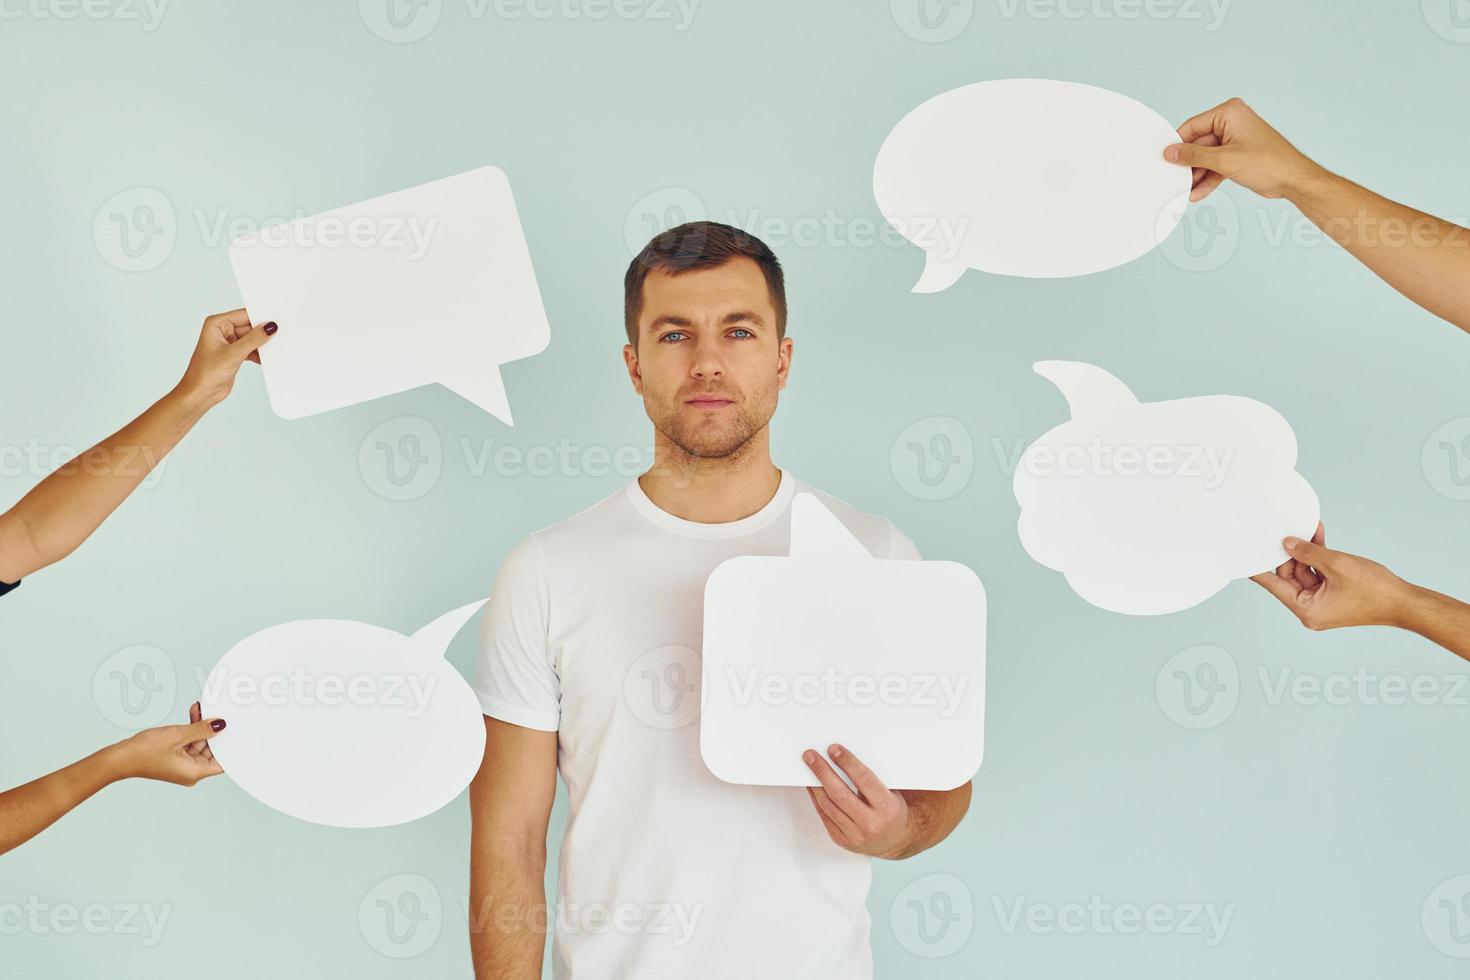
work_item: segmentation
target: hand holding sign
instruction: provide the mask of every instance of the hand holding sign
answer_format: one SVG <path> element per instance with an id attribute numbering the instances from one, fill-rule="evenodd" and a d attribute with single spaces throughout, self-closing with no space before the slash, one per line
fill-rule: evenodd
<path id="1" fill-rule="evenodd" d="M 765 785 L 817 786 L 818 780 L 802 761 L 803 750 L 841 742 L 894 789 L 951 789 L 966 782 L 979 767 L 983 751 L 986 601 L 983 586 L 971 570 L 957 563 L 874 559 L 814 494 L 802 493 L 792 503 L 790 557 L 740 556 L 718 565 L 706 584 L 700 745 L 710 772 L 729 782 Z"/>

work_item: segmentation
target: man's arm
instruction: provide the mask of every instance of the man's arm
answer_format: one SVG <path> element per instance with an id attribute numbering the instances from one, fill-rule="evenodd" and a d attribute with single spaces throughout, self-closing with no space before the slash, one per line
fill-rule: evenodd
<path id="1" fill-rule="evenodd" d="M 255 353 L 275 331 L 274 323 L 252 329 L 244 309 L 207 317 L 197 346 L 184 377 L 175 388 L 117 433 L 55 470 L 0 518 L 0 582 L 12 583 L 67 556 L 85 541 L 210 409 L 230 393 L 237 371 L 246 359 L 258 359 Z"/>
<path id="2" fill-rule="evenodd" d="M 486 746 L 482 765 L 470 789 L 472 824 L 469 934 L 476 980 L 533 980 L 540 977 L 548 925 L 545 891 L 546 835 L 556 787 L 557 733 L 524 728 L 486 716 Z"/>
<path id="3" fill-rule="evenodd" d="M 1470 230 L 1387 199 L 1329 171 L 1309 159 L 1239 99 L 1233 99 L 1185 122 L 1178 131 L 1182 142 L 1165 149 L 1166 160 L 1195 168 L 1191 200 L 1200 201 L 1227 178 L 1267 198 L 1284 198 L 1387 283 L 1415 303 L 1464 330 L 1470 331 Z"/>
<path id="4" fill-rule="evenodd" d="M 1414 632 L 1470 661 L 1470 605 L 1434 591 L 1404 581 L 1381 564 L 1353 554 L 1325 548 L 1325 531 L 1320 524 L 1311 542 L 1288 537 L 1283 544 L 1292 558 L 1275 570 L 1252 578 L 1275 596 L 1309 629 L 1319 630 L 1358 625 L 1387 625 Z"/>
<path id="5" fill-rule="evenodd" d="M 972 789 L 970 782 L 948 791 L 889 790 L 866 765 L 840 745 L 831 745 L 827 753 L 859 790 L 855 794 L 819 753 L 809 750 L 802 757 L 822 785 L 808 788 L 809 796 L 831 839 L 845 849 L 870 856 L 895 860 L 911 857 L 939 843 L 951 833 L 968 810 Z"/>

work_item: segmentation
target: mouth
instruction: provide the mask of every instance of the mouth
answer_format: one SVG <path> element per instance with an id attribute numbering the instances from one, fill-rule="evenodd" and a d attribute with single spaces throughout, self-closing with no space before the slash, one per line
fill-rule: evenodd
<path id="1" fill-rule="evenodd" d="M 733 400 L 713 395 L 700 395 L 686 400 L 685 404 L 698 409 L 711 410 L 717 410 L 733 404 Z"/>

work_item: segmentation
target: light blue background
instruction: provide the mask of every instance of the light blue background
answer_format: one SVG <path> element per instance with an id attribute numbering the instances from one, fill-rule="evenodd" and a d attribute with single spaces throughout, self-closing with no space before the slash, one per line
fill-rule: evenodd
<path id="1" fill-rule="evenodd" d="M 493 162 L 511 178 L 554 330 L 549 350 L 505 369 L 518 424 L 511 429 L 434 387 L 298 422 L 274 418 L 255 370 L 85 548 L 0 603 L 0 786 L 17 785 L 121 737 L 108 658 L 137 644 L 158 648 L 178 690 L 153 710 L 180 718 L 198 691 L 198 674 L 249 632 L 299 617 L 353 618 L 408 632 L 487 591 L 500 559 L 517 539 L 615 491 L 624 477 L 474 471 L 481 447 L 643 447 L 650 428 L 622 373 L 621 281 L 630 238 L 689 202 L 768 237 L 787 268 L 796 363 L 774 427 L 777 464 L 855 504 L 893 517 L 930 557 L 963 560 L 979 572 L 991 598 L 988 745 L 969 817 L 946 844 L 908 863 L 878 865 L 871 903 L 880 977 L 1460 977 L 1466 967 L 1435 946 L 1420 914 L 1437 885 L 1470 870 L 1470 789 L 1459 766 L 1467 706 L 1271 703 L 1258 670 L 1465 678 L 1464 665 L 1416 637 L 1375 629 L 1312 635 L 1248 582 L 1176 616 L 1128 619 L 1088 606 L 1020 550 L 1006 459 L 1066 414 L 1061 397 L 1028 367 L 1037 358 L 1080 359 L 1108 366 L 1147 400 L 1220 392 L 1259 397 L 1292 421 L 1333 541 L 1444 591 L 1470 595 L 1468 504 L 1430 433 L 1469 414 L 1470 339 L 1412 306 L 1319 236 L 1294 242 L 1295 212 L 1230 187 L 1230 203 L 1194 217 L 1195 254 L 1156 252 L 1106 274 L 1044 283 L 972 273 L 938 296 L 910 295 L 923 261 L 917 248 L 855 242 L 876 225 L 870 164 L 890 126 L 924 98 L 977 79 L 1035 75 L 1094 83 L 1140 99 L 1174 121 L 1240 94 L 1321 162 L 1389 195 L 1443 216 L 1465 217 L 1470 135 L 1461 123 L 1470 46 L 1455 40 L 1446 3 L 1234 0 L 1218 24 L 1208 6 L 1181 1 L 1126 20 L 1127 0 L 1072 0 L 1071 15 L 991 0 L 949 8 L 946 42 L 912 29 L 912 5 L 702 1 L 684 31 L 675 6 L 632 3 L 633 18 L 475 16 L 462 0 L 424 7 L 428 36 L 397 44 L 368 30 L 374 4 L 173 2 L 152 31 L 137 20 L 39 17 L 65 0 L 7 0 L 0 28 L 0 196 L 2 505 L 19 498 L 45 471 L 16 461 L 17 448 L 83 448 L 119 426 L 177 381 L 205 314 L 239 304 L 217 220 L 290 218 Z M 141 781 L 115 786 L 0 863 L 0 906 L 150 905 L 171 915 L 155 946 L 122 929 L 60 936 L 0 919 L 0 972 L 9 977 L 467 977 L 465 800 L 406 827 L 348 833 L 279 816 L 220 778 L 191 791 Z M 1097 896 L 1105 903 L 1234 906 L 1225 938 L 1005 928 L 1015 901 L 1056 909 Z M 1223 647 L 1239 668 L 1234 714 L 1205 731 L 1176 725 L 1182 701 L 1155 694 L 1155 679 L 1175 653 L 1204 643 Z M 383 466 L 359 465 L 359 448 L 375 427 L 423 417 L 441 438 L 439 481 L 417 500 L 385 500 Z M 971 440 L 972 477 L 943 500 L 919 500 L 914 467 L 889 463 L 896 437 L 936 416 L 959 419 Z M 153 269 L 123 272 L 104 204 L 138 187 L 163 193 L 176 241 Z M 420 875 L 444 905 L 412 934 L 421 954 L 388 935 L 373 889 L 400 874 Z M 959 914 L 936 945 L 923 941 L 902 889 L 943 887 Z M 467 630 L 450 655 L 468 673 L 474 644 Z M 806 245 L 779 229 L 828 224 Z"/>

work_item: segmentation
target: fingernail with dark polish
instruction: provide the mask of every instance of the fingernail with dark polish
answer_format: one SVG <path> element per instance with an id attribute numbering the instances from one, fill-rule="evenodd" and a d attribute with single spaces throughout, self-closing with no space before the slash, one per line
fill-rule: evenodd
<path id="1" fill-rule="evenodd" d="M 278 325 L 273 321 L 266 323 L 263 327 L 264 332 L 269 336 L 274 335 L 278 329 Z"/>
<path id="2" fill-rule="evenodd" d="M 214 732 L 218 732 L 222 730 L 226 727 L 226 722 L 222 719 L 216 719 L 211 722 L 211 727 Z"/>

